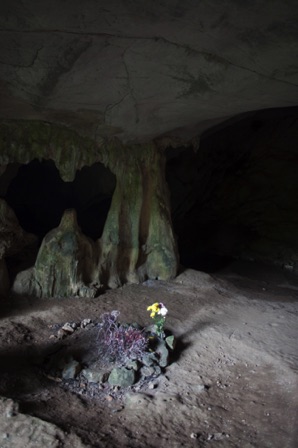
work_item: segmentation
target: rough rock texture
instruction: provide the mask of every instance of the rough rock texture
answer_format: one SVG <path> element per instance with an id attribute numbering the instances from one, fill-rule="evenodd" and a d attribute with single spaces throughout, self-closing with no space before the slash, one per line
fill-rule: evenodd
<path id="1" fill-rule="evenodd" d="M 40 2 L 36 0 L 1 2 L 0 17 L 0 83 L 1 87 L 0 116 L 7 118 L 39 119 L 72 126 L 87 135 L 100 139 L 104 136 L 118 135 L 122 141 L 148 140 L 166 133 L 189 137 L 223 119 L 249 110 L 297 105 L 297 69 L 298 9 L 296 0 L 256 0 L 252 2 L 212 0 L 204 1 L 188 0 L 181 3 L 172 0 L 152 1 L 89 0 L 83 3 L 78 0 Z"/>
<path id="2" fill-rule="evenodd" d="M 92 243 L 89 239 L 82 234 L 76 220 L 76 214 L 74 210 L 67 210 L 64 214 L 59 227 L 53 230 L 47 234 L 43 241 L 39 251 L 33 272 L 34 280 L 34 293 L 40 297 L 47 297 L 81 295 L 85 296 L 94 295 L 95 291 L 89 286 L 96 278 L 95 256 Z"/>
<path id="3" fill-rule="evenodd" d="M 111 288 L 124 282 L 134 282 L 148 278 L 161 279 L 167 279 L 175 276 L 178 268 L 178 257 L 176 251 L 176 244 L 171 225 L 169 197 L 164 172 L 164 155 L 152 145 L 148 145 L 142 148 L 138 146 L 132 147 L 128 153 L 114 153 L 114 159 L 110 157 L 109 165 L 116 175 L 117 183 L 103 235 L 99 243 L 100 249 L 100 262 L 102 283 L 108 283 Z"/>
<path id="4" fill-rule="evenodd" d="M 0 412 L 1 442 L 1 448 L 23 447 L 32 448 L 36 446 L 47 448 L 57 448 L 62 446 L 65 448 L 87 448 L 87 446 L 82 443 L 79 437 L 72 433 L 68 434 L 63 431 L 57 426 L 37 418 L 19 412 L 17 403 L 10 399 L 4 397 L 0 397 Z"/>
<path id="5" fill-rule="evenodd" d="M 9 275 L 6 264 L 6 257 L 12 256 L 21 251 L 26 246 L 34 242 L 35 238 L 34 235 L 27 233 L 21 228 L 13 210 L 10 208 L 4 200 L 0 198 L 0 295 L 5 295 L 9 291 L 10 283 Z"/>
<path id="6" fill-rule="evenodd" d="M 4 200 L 0 198 L 0 259 L 13 255 L 20 250 L 25 246 L 35 241 L 34 235 L 26 233 L 20 226 L 14 212 L 7 204 Z"/>
<path id="7" fill-rule="evenodd" d="M 116 176 L 116 186 L 102 236 L 98 241 L 95 256 L 99 258 L 97 272 L 92 268 L 89 277 L 89 281 L 97 281 L 99 277 L 101 283 L 112 288 L 127 282 L 136 282 L 149 278 L 167 279 L 175 276 L 178 268 L 178 259 L 174 235 L 172 230 L 169 195 L 165 177 L 165 164 L 164 151 L 154 144 L 132 145 L 127 149 L 118 141 L 104 142 L 100 145 L 92 140 L 81 137 L 71 130 L 42 122 L 25 122 L 12 120 L 1 123 L 1 143 L 0 164 L 6 166 L 10 163 L 26 163 L 34 159 L 49 159 L 54 161 L 64 181 L 72 181 L 76 172 L 83 166 L 101 162 Z M 23 290 L 24 276 L 20 275 L 14 289 L 19 292 Z M 50 287 L 43 288 L 37 295 L 54 294 Z M 42 264 L 47 276 L 51 276 L 45 261 Z M 65 291 L 59 293 L 55 286 L 55 294 L 64 295 Z M 74 293 L 73 288 L 66 287 L 66 291 Z M 2 175 L 6 185 L 5 170 Z M 40 279 L 35 278 L 39 284 Z M 39 268 L 32 273 L 38 272 Z"/>
<path id="8" fill-rule="evenodd" d="M 58 126 L 52 126 L 48 123 L 36 121 L 8 120 L 10 121 L 2 121 L 0 125 L 0 164 L 4 172 L 7 164 L 12 163 L 26 164 L 35 159 L 39 160 L 48 159 L 54 160 L 62 179 L 66 182 L 70 182 L 74 179 L 76 171 L 84 166 L 93 164 L 98 159 L 97 148 L 93 141 L 89 139 L 80 137 L 78 134 L 64 127 Z"/>

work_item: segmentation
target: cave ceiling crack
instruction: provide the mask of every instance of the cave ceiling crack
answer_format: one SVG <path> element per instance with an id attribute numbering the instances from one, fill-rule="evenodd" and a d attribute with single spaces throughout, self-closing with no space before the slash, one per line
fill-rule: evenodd
<path id="1" fill-rule="evenodd" d="M 26 68 L 32 68 L 38 58 L 40 52 L 44 47 L 45 46 L 40 46 L 35 52 L 31 62 L 27 64 L 23 65 L 18 64 L 14 64 L 6 62 L 0 61 L 0 64 L 12 67 L 19 69 Z"/>
<path id="2" fill-rule="evenodd" d="M 121 99 L 118 101 L 107 105 L 105 108 L 103 116 L 104 116 L 104 122 L 107 123 L 107 117 L 115 107 L 119 106 L 128 96 L 131 96 L 134 102 L 135 110 L 135 117 L 136 115 L 135 121 L 136 125 L 139 121 L 138 108 L 137 104 L 137 100 L 134 94 L 129 69 L 126 61 L 125 58 L 126 52 L 130 49 L 128 48 L 130 47 L 126 48 L 122 55 L 122 61 L 126 75 L 125 78 L 126 79 L 128 92 L 123 95 Z"/>
<path id="3" fill-rule="evenodd" d="M 298 88 L 298 84 L 282 79 L 262 73 L 240 64 L 237 64 L 223 57 L 204 50 L 195 49 L 188 45 L 172 41 L 162 36 L 149 36 L 127 35 L 119 33 L 89 32 L 83 32 L 53 29 L 18 30 L 10 29 L 1 29 L 0 33 L 11 33 L 42 34 L 46 33 L 61 34 L 68 34 L 82 36 L 105 38 L 113 38 L 131 40 L 143 40 L 159 42 L 179 48 L 183 49 L 191 54 L 197 54 L 204 57 L 209 62 L 211 61 L 222 65 L 229 66 L 255 74 L 268 80 L 293 86 Z"/>
<path id="4" fill-rule="evenodd" d="M 113 109 L 121 104 L 130 94 L 130 92 L 128 92 L 118 101 L 114 103 L 108 104 L 105 108 L 103 115 L 104 119 L 104 123 L 108 124 L 107 121 L 107 115 L 110 114 Z"/>
<path id="5" fill-rule="evenodd" d="M 127 63 L 125 58 L 126 54 L 130 47 L 123 52 L 122 59 L 126 74 L 127 78 L 127 82 L 130 93 L 131 96 L 134 102 L 135 114 L 135 123 L 137 124 L 139 121 L 139 116 L 137 100 L 135 96 L 130 74 Z"/>

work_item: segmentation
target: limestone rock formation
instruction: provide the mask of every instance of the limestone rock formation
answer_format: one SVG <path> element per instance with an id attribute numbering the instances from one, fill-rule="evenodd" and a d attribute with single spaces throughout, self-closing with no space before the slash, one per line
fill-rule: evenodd
<path id="1" fill-rule="evenodd" d="M 4 295 L 8 293 L 10 284 L 9 276 L 5 260 L 7 256 L 12 256 L 21 251 L 26 246 L 34 242 L 36 238 L 33 235 L 26 232 L 21 228 L 13 210 L 10 208 L 4 200 L 0 198 L 0 295 Z"/>
<path id="2" fill-rule="evenodd" d="M 111 287 L 128 282 L 138 282 L 148 278 L 161 279 L 167 279 L 175 276 L 178 268 L 178 259 L 175 240 L 171 224 L 171 220 L 169 196 L 164 173 L 164 155 L 152 145 L 131 147 L 129 153 L 117 154 L 117 159 L 110 158 L 111 168 L 115 172 L 117 179 L 117 184 L 110 210 L 102 238 L 99 242 L 101 276 L 103 283 L 107 283 Z"/>
<path id="3" fill-rule="evenodd" d="M 39 296 L 77 294 L 77 280 L 87 287 L 90 282 L 98 282 L 105 287 L 116 287 L 128 282 L 138 282 L 149 278 L 160 279 L 169 279 L 176 275 L 179 264 L 175 238 L 172 228 L 171 218 L 170 199 L 165 177 L 165 157 L 163 149 L 154 144 L 132 145 L 128 148 L 123 146 L 119 141 L 109 141 L 100 145 L 89 139 L 83 139 L 73 131 L 41 122 L 25 122 L 12 121 L 1 123 L 2 136 L 0 162 L 5 163 L 25 163 L 36 158 L 40 160 L 49 159 L 54 161 L 64 179 L 69 181 L 73 179 L 76 171 L 85 166 L 100 162 L 109 168 L 116 178 L 116 186 L 101 237 L 91 249 L 92 267 L 86 266 L 87 277 L 76 279 L 72 276 L 77 274 L 76 268 L 68 261 L 73 284 L 69 281 L 57 279 L 66 266 L 60 271 L 56 273 L 54 266 L 59 265 L 56 258 L 59 254 L 59 245 L 52 243 L 52 232 L 45 237 L 33 271 L 29 273 L 19 273 L 14 286 L 14 291 L 20 293 L 26 289 L 32 290 L 31 284 L 35 284 L 32 291 Z M 78 237 L 78 228 L 72 214 L 66 231 L 71 233 L 74 240 L 85 238 L 81 233 Z M 54 240 L 62 235 L 65 224 L 63 220 L 54 236 Z M 78 260 L 75 248 L 73 254 L 73 263 Z"/>
<path id="4" fill-rule="evenodd" d="M 96 289 L 92 287 L 91 283 L 96 280 L 95 261 L 93 246 L 90 240 L 85 237 L 81 232 L 76 219 L 76 214 L 74 210 L 66 210 L 58 228 L 54 229 L 46 235 L 43 241 L 38 254 L 34 268 L 34 279 L 33 286 L 35 294 L 40 297 L 60 297 L 81 295 L 86 296 L 95 295 Z"/>
<path id="5" fill-rule="evenodd" d="M 33 235 L 26 232 L 21 228 L 13 210 L 10 208 L 4 200 L 0 198 L 0 260 L 8 256 L 11 256 L 18 252 L 20 252 L 23 247 L 30 244 L 34 242 L 36 238 Z"/>

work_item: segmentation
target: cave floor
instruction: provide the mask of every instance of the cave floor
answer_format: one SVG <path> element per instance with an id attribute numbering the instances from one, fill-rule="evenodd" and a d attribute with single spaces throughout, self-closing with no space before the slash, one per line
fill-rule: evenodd
<path id="1" fill-rule="evenodd" d="M 298 442 L 298 408 L 297 349 L 298 281 L 284 271 L 251 263 L 235 262 L 222 271 L 211 275 L 193 270 L 184 270 L 173 282 L 148 281 L 140 285 L 131 285 L 109 291 L 97 298 L 74 298 L 43 300 L 21 297 L 2 300 L 0 320 L 0 448 L 88 447 L 208 447 L 212 446 L 245 448 L 252 447 L 294 448 Z M 97 320 L 104 311 L 120 310 L 120 322 L 137 322 L 142 325 L 150 324 L 146 307 L 157 301 L 162 301 L 169 310 L 166 326 L 176 337 L 177 345 L 170 364 L 162 375 L 152 381 L 153 386 L 136 390 L 126 390 L 118 396 L 112 394 L 100 399 L 76 394 L 62 387 L 61 383 L 44 375 L 40 367 L 44 359 L 56 350 L 61 342 L 53 336 L 55 326 L 67 322 L 79 322 L 86 318 Z M 96 338 L 91 331 L 89 351 L 96 355 Z M 63 340 L 64 345 L 73 342 L 79 333 L 74 333 Z"/>

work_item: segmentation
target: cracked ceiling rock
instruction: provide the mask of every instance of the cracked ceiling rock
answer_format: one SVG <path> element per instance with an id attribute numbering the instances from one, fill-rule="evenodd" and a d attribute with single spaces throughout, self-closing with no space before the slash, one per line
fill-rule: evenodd
<path id="1" fill-rule="evenodd" d="M 92 3 L 92 7 L 84 6 L 77 0 L 63 2 L 54 0 L 50 4 L 29 0 L 14 3 L 13 15 L 11 2 L 2 2 L 0 9 L 0 83 L 9 89 L 0 93 L 0 118 L 30 118 L 43 120 L 50 119 L 54 123 L 77 127 L 81 109 L 91 110 L 100 117 L 100 122 L 84 123 L 84 133 L 90 137 L 106 137 L 116 136 L 123 142 L 144 142 L 166 135 L 179 133 L 187 138 L 187 129 L 198 127 L 197 135 L 210 124 L 248 111 L 297 105 L 298 70 L 296 64 L 296 53 L 298 9 L 296 0 L 278 0 L 268 8 L 265 1 L 257 0 L 252 4 L 243 2 L 213 0 L 209 2 L 189 1 L 178 7 L 175 2 L 125 2 L 114 0 Z"/>

